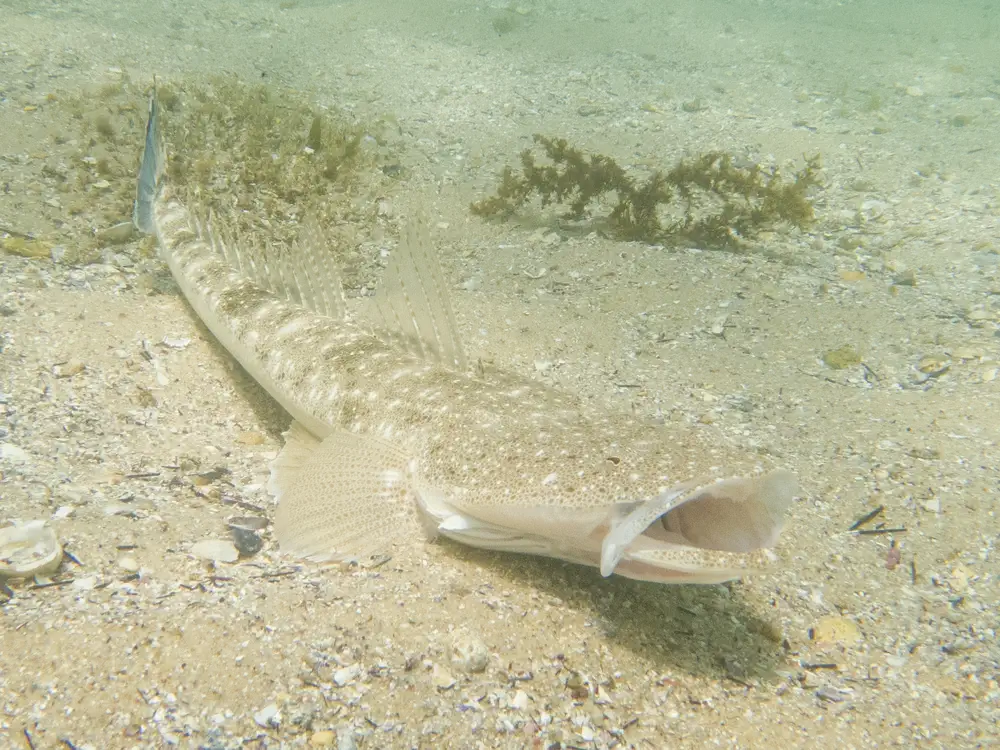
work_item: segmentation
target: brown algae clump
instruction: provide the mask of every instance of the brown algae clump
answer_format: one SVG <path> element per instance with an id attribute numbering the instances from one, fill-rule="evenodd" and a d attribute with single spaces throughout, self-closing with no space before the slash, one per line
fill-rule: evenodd
<path id="1" fill-rule="evenodd" d="M 565 139 L 534 135 L 534 142 L 541 146 L 548 163 L 539 163 L 531 148 L 520 153 L 521 169 L 519 175 L 509 166 L 504 169 L 495 196 L 471 204 L 471 211 L 479 216 L 508 218 L 534 195 L 540 196 L 542 205 L 568 204 L 567 219 L 582 220 L 588 207 L 613 195 L 615 200 L 607 219 L 613 234 L 622 239 L 655 242 L 683 239 L 719 246 L 733 246 L 763 230 L 783 222 L 802 228 L 813 220 L 813 210 L 806 191 L 818 183 L 820 157 L 807 158 L 805 166 L 787 181 L 776 167 L 737 166 L 729 153 L 714 151 L 679 160 L 669 171 L 657 170 L 644 181 L 638 181 L 608 156 L 586 153 L 570 146 Z"/>

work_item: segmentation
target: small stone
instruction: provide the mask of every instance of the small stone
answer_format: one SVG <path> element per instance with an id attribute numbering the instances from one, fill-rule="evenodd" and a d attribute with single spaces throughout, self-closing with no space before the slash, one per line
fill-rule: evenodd
<path id="1" fill-rule="evenodd" d="M 129 517 L 138 517 L 138 515 L 135 508 L 125 503 L 113 502 L 103 506 L 103 512 L 105 516 L 112 516 L 119 515 Z"/>
<path id="2" fill-rule="evenodd" d="M 810 632 L 810 636 L 814 641 L 822 643 L 851 644 L 860 640 L 863 635 L 855 622 L 845 617 L 839 616 L 827 616 L 820 619 L 813 627 Z"/>
<path id="3" fill-rule="evenodd" d="M 856 282 L 863 281 L 866 277 L 865 272 L 857 270 L 843 270 L 839 272 L 840 280 L 847 282 Z"/>
<path id="4" fill-rule="evenodd" d="M 728 319 L 728 315 L 724 315 L 715 319 L 709 330 L 713 335 L 722 337 L 724 335 L 726 326 Z"/>
<path id="5" fill-rule="evenodd" d="M 254 531 L 234 525 L 230 525 L 230 531 L 235 545 L 241 557 L 251 557 L 260 551 L 263 547 L 263 541 L 259 535 Z"/>
<path id="6" fill-rule="evenodd" d="M 339 687 L 343 687 L 354 681 L 360 674 L 362 670 L 360 665 L 355 664 L 350 666 L 339 669 L 334 673 L 333 678 L 334 683 Z"/>
<path id="7" fill-rule="evenodd" d="M 913 97 L 922 97 L 924 93 L 921 87 L 912 85 L 905 87 L 905 91 L 906 95 Z"/>
<path id="8" fill-rule="evenodd" d="M 529 698 L 526 692 L 522 690 L 517 690 L 511 702 L 511 707 L 519 711 L 526 711 L 529 707 Z"/>
<path id="9" fill-rule="evenodd" d="M 81 591 L 89 591 L 96 588 L 98 581 L 97 576 L 86 576 L 88 577 L 76 578 L 73 580 L 71 585 L 73 589 Z"/>
<path id="10" fill-rule="evenodd" d="M 467 632 L 461 631 L 455 635 L 452 643 L 451 658 L 451 663 L 454 668 L 464 673 L 476 673 L 484 671 L 489 661 L 489 649 L 481 639 Z"/>
<path id="11" fill-rule="evenodd" d="M 837 349 L 826 352 L 822 358 L 823 362 L 832 369 L 844 369 L 861 363 L 861 357 L 857 351 L 848 344 Z"/>
<path id="12" fill-rule="evenodd" d="M 79 360 L 71 360 L 56 365 L 51 369 L 54 376 L 62 379 L 71 377 L 82 372 L 86 369 L 85 365 Z"/>
<path id="13" fill-rule="evenodd" d="M 812 671 L 805 671 L 801 676 L 801 682 L 804 688 L 812 690 L 820 687 L 824 682 Z"/>
<path id="14" fill-rule="evenodd" d="M 253 715 L 254 721 L 263 728 L 275 727 L 279 725 L 280 721 L 280 712 L 276 704 L 271 703 Z"/>
<path id="15" fill-rule="evenodd" d="M 126 555 L 118 559 L 118 566 L 127 572 L 132 573 L 137 573 L 140 568 L 138 561 L 132 556 Z"/>
<path id="16" fill-rule="evenodd" d="M 236 436 L 236 442 L 245 445 L 252 446 L 261 445 L 265 443 L 267 439 L 266 436 L 259 432 L 255 431 L 245 431 Z"/>
<path id="17" fill-rule="evenodd" d="M 239 551 L 233 543 L 225 540 L 213 539 L 207 539 L 194 544 L 191 549 L 191 553 L 197 557 L 215 562 L 222 562 L 229 563 L 236 562 L 239 558 Z"/>
<path id="18" fill-rule="evenodd" d="M 335 732 L 330 730 L 325 730 L 313 733 L 309 740 L 309 746 L 316 748 L 331 748 L 337 740 L 337 736 Z"/>
<path id="19" fill-rule="evenodd" d="M 343 729 L 338 732 L 337 739 L 337 750 L 357 750 L 357 746 L 354 737 L 353 731 L 349 729 Z"/>
<path id="20" fill-rule="evenodd" d="M 939 497 L 935 496 L 922 501 L 921 506 L 924 510 L 931 513 L 938 514 L 941 512 L 941 502 Z"/>
<path id="21" fill-rule="evenodd" d="M 984 355 L 984 351 L 976 347 L 960 346 L 955 348 L 951 351 L 951 355 L 956 359 L 964 361 L 981 360 Z"/>
<path id="22" fill-rule="evenodd" d="M 31 457 L 29 453 L 16 445 L 4 442 L 0 444 L 0 459 L 14 463 L 23 463 L 29 461 Z"/>

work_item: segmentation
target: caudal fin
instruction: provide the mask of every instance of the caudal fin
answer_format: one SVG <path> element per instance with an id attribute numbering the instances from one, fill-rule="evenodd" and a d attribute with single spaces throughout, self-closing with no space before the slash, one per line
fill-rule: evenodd
<path id="1" fill-rule="evenodd" d="M 148 234 L 155 233 L 153 214 L 154 203 L 158 193 L 162 176 L 165 169 L 165 150 L 160 136 L 159 109 L 155 85 L 149 99 L 149 108 L 143 154 L 139 171 L 137 188 L 133 211 L 133 223 L 139 231 Z"/>

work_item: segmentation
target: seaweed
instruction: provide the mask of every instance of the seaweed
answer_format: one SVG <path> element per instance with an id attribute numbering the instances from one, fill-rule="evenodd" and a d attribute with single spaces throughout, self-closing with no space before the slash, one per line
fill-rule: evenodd
<path id="1" fill-rule="evenodd" d="M 566 139 L 534 135 L 534 142 L 541 146 L 549 163 L 539 163 L 532 149 L 526 149 L 520 154 L 521 170 L 519 175 L 508 165 L 503 171 L 495 195 L 471 204 L 471 212 L 482 217 L 509 218 L 537 194 L 542 205 L 567 204 L 566 219 L 583 220 L 588 208 L 613 193 L 615 201 L 607 218 L 613 235 L 621 239 L 659 242 L 682 239 L 711 245 L 732 247 L 762 231 L 783 222 L 801 228 L 813 221 L 813 207 L 806 194 L 809 188 L 819 183 L 820 156 L 806 157 L 805 166 L 786 181 L 777 167 L 759 165 L 737 166 L 732 155 L 718 150 L 679 160 L 669 171 L 657 170 L 640 183 L 611 158 L 600 154 L 589 154 L 570 146 Z"/>

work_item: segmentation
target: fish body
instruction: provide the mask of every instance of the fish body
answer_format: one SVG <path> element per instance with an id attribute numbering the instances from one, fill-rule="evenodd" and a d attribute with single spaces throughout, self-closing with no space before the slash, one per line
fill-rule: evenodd
<path id="1" fill-rule="evenodd" d="M 653 425 L 627 414 L 601 410 L 576 397 L 514 374 L 471 368 L 462 349 L 428 227 L 420 217 L 410 221 L 385 273 L 378 306 L 385 324 L 373 328 L 349 317 L 337 273 L 318 228 L 307 223 L 293 252 L 280 256 L 252 250 L 207 220 L 200 220 L 174 195 L 163 178 L 165 158 L 154 91 L 134 212 L 137 228 L 156 235 L 163 258 L 192 308 L 227 350 L 294 417 L 284 447 L 272 465 L 269 489 L 278 501 L 274 532 L 283 551 L 314 560 L 347 560 L 378 553 L 425 530 L 476 547 L 549 556 L 637 579 L 665 582 L 720 582 L 768 565 L 797 485 L 794 476 L 781 469 L 764 472 L 758 460 L 714 443 L 691 427 Z"/>

